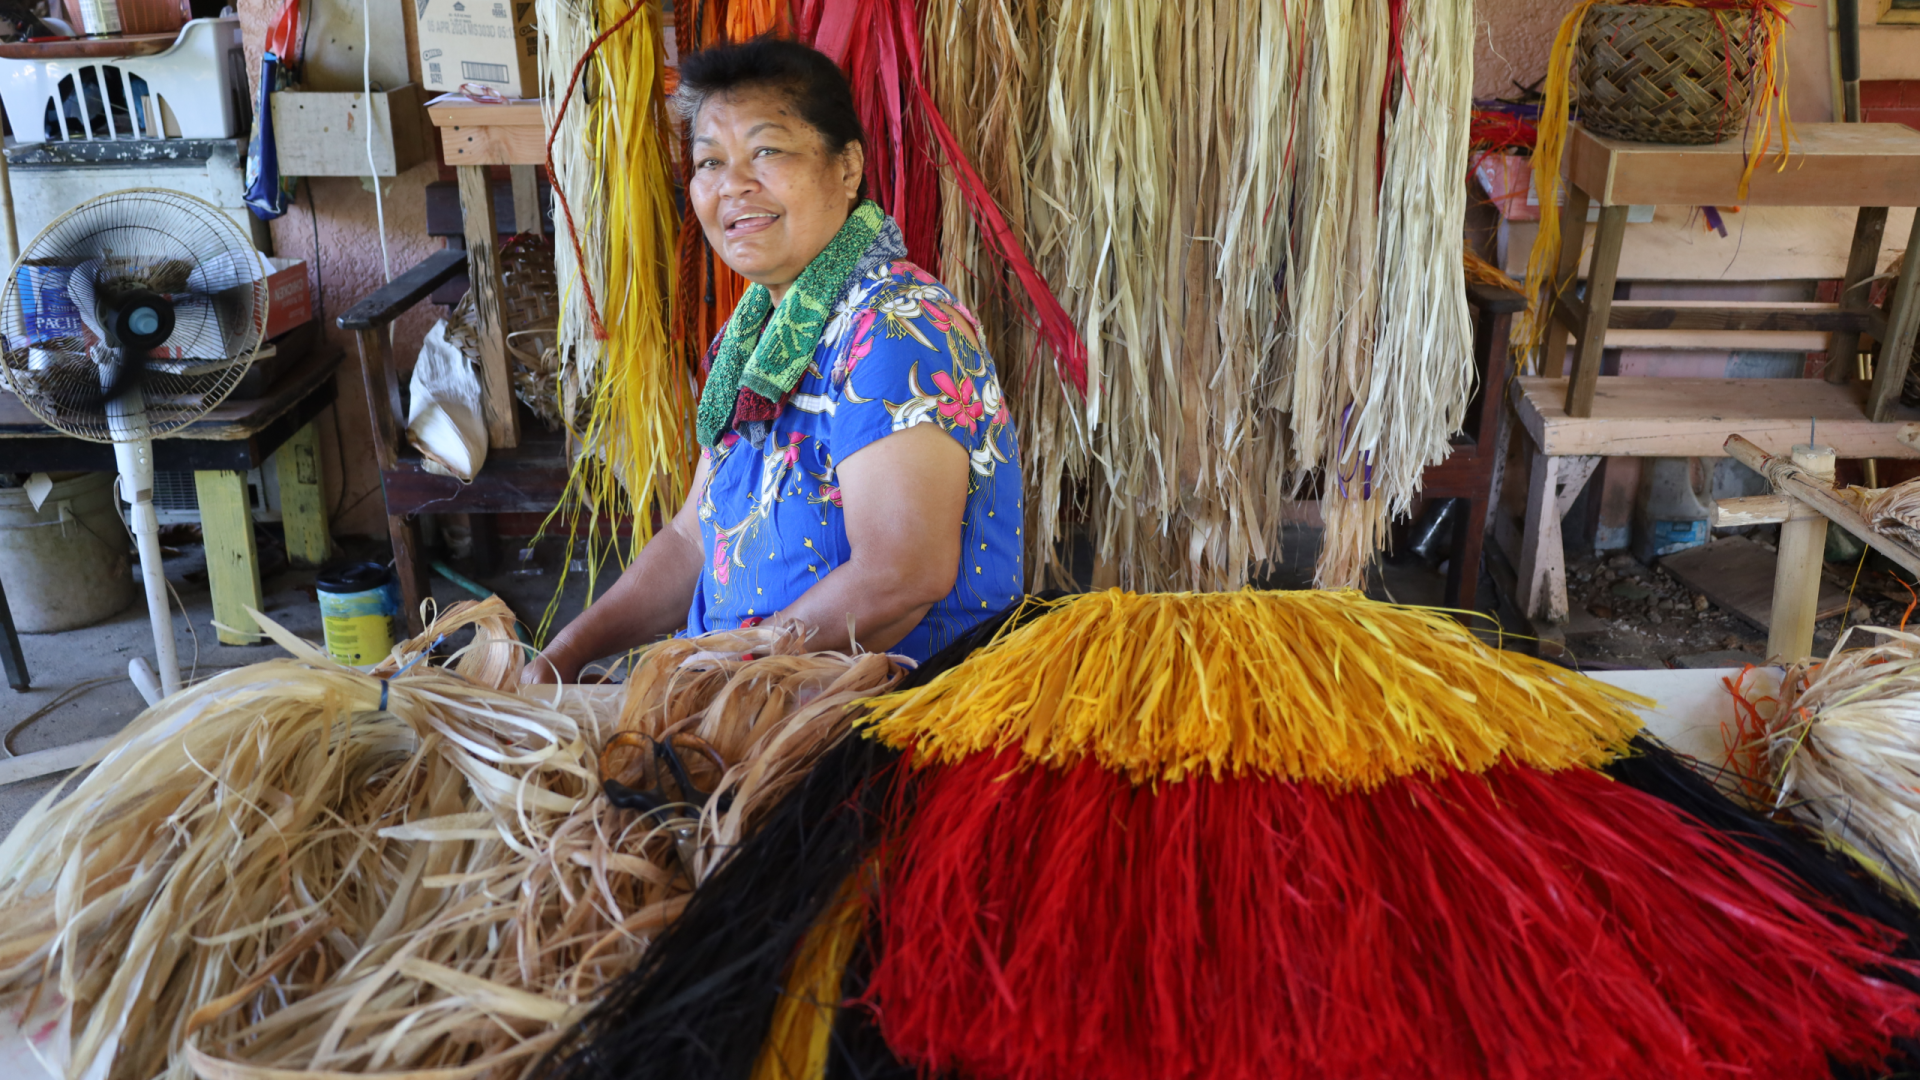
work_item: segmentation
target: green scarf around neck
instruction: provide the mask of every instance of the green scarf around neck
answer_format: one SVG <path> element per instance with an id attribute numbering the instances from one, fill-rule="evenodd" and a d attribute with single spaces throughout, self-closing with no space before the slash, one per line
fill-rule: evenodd
<path id="1" fill-rule="evenodd" d="M 737 411 L 746 419 L 769 420 L 806 371 L 838 300 L 846 294 L 848 280 L 889 219 L 872 200 L 862 200 L 824 250 L 807 265 L 775 309 L 768 288 L 754 283 L 746 291 L 727 323 L 698 404 L 697 433 L 700 445 L 710 448 L 733 426 Z"/>

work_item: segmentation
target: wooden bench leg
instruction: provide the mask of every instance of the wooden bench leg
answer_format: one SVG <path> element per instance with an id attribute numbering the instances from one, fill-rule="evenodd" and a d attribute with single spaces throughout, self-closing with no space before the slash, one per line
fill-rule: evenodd
<path id="1" fill-rule="evenodd" d="M 425 554 L 417 521 L 404 515 L 392 515 L 387 518 L 394 554 L 394 575 L 399 586 L 408 635 L 418 635 L 426 629 L 421 609 L 424 600 L 431 595 L 428 561 Z"/>
<path id="2" fill-rule="evenodd" d="M 4 666 L 4 673 L 9 686 L 17 692 L 26 692 L 31 688 L 29 676 L 20 641 L 5 598 L 4 589 L 0 587 L 0 666 Z"/>
<path id="3" fill-rule="evenodd" d="M 518 446 L 518 424 L 511 384 L 504 320 L 496 222 L 488 166 L 458 166 L 459 185 L 468 251 L 469 280 L 479 324 L 481 390 L 490 447 L 498 449 Z"/>
<path id="4" fill-rule="evenodd" d="M 1487 512 L 1487 500 L 1483 498 L 1467 498 L 1464 513 L 1456 518 L 1445 595 L 1446 606 L 1460 610 L 1475 611 Z"/>
<path id="5" fill-rule="evenodd" d="M 1861 207 L 1858 211 L 1846 272 L 1839 300 L 1841 310 L 1866 311 L 1871 307 L 1865 281 L 1875 275 L 1883 240 L 1888 210 L 1884 207 Z M 1856 331 L 1838 331 L 1830 336 L 1828 365 L 1824 374 L 1827 382 L 1837 384 L 1849 383 L 1855 376 L 1858 359 L 1860 334 Z"/>
<path id="6" fill-rule="evenodd" d="M 1629 206 L 1603 206 L 1600 211 L 1594 249 L 1587 277 L 1583 324 L 1577 332 L 1577 351 L 1568 384 L 1565 408 L 1568 415 L 1574 417 L 1591 417 L 1594 393 L 1597 386 Z"/>
<path id="7" fill-rule="evenodd" d="M 251 645 L 262 638 L 247 608 L 260 609 L 263 604 L 259 565 L 245 475 L 235 471 L 195 471 L 195 479 L 209 582 L 219 643 L 227 645 Z"/>
<path id="8" fill-rule="evenodd" d="M 1818 514 L 1805 517 L 1791 517 L 1781 524 L 1769 625 L 1768 656 L 1789 664 L 1811 656 L 1828 520 Z M 1792 447 L 1792 462 L 1829 484 L 1833 482 L 1836 457 L 1832 447 L 1801 445 Z"/>
<path id="9" fill-rule="evenodd" d="M 1557 319 L 1556 297 L 1572 297 L 1577 284 L 1579 255 L 1584 242 L 1589 196 L 1582 188 L 1568 183 L 1566 203 L 1560 215 L 1561 229 L 1560 247 L 1554 274 L 1539 302 L 1539 316 L 1546 324 L 1539 374 L 1547 378 L 1563 377 L 1566 347 L 1566 328 Z"/>
<path id="10" fill-rule="evenodd" d="M 1888 314 L 1888 337 L 1881 345 L 1869 399 L 1868 415 L 1875 422 L 1888 422 L 1892 408 L 1899 398 L 1911 360 L 1916 338 L 1920 333 L 1920 255 L 1908 255 L 1896 283 Z M 1920 213 L 1916 213 L 1908 242 L 1907 252 L 1920 251 Z"/>
<path id="11" fill-rule="evenodd" d="M 1521 546 L 1518 588 L 1524 616 L 1537 627 L 1558 626 L 1568 621 L 1571 609 L 1566 586 L 1565 551 L 1560 522 L 1591 476 L 1599 459 L 1591 457 L 1551 457 L 1530 446 L 1530 466 L 1527 508 Z"/>
<path id="12" fill-rule="evenodd" d="M 283 527 L 289 560 L 294 566 L 317 567 L 325 563 L 330 554 L 330 540 L 318 449 L 318 436 L 313 424 L 308 423 L 275 452 Z"/>

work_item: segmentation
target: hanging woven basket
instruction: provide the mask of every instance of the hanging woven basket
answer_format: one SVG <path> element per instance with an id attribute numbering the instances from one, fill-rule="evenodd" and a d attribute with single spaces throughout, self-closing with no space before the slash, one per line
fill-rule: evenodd
<path id="1" fill-rule="evenodd" d="M 1631 141 L 1670 144 L 1708 144 L 1739 137 L 1748 113 L 1762 36 L 1748 12 L 1640 4 L 1594 6 L 1587 14 L 1580 33 L 1575 81 L 1576 102 L 1582 124 L 1592 133 Z"/>

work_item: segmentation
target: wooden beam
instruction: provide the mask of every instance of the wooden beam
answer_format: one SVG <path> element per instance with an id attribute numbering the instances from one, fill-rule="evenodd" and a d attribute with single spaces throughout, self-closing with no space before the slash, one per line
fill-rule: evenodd
<path id="1" fill-rule="evenodd" d="M 1601 210 L 1589 272 L 1585 303 L 1588 316 L 1578 333 L 1578 350 L 1567 389 L 1566 410 L 1571 417 L 1586 417 L 1592 413 L 1594 391 L 1600 371 L 1603 350 L 1606 346 L 1607 332 L 1628 207 L 1623 205 L 1604 205 Z"/>
<path id="2" fill-rule="evenodd" d="M 1809 517 L 1793 517 L 1781 524 L 1777 552 L 1768 644 L 1769 655 L 1789 664 L 1811 656 L 1828 521 L 1822 516 Z M 1823 483 L 1830 492 L 1837 458 L 1831 447 L 1802 444 L 1792 447 L 1791 462 L 1813 481 Z"/>
<path id="3" fill-rule="evenodd" d="M 1871 311 L 1870 297 L 1863 283 L 1876 273 L 1887 220 L 1887 207 L 1861 207 L 1858 211 L 1840 298 L 1841 307 L 1855 311 Z M 1858 359 L 1860 331 L 1843 330 L 1835 333 L 1829 348 L 1829 360 L 1825 375 L 1828 382 L 1845 384 L 1855 377 Z M 1875 330 L 1876 337 L 1885 330 Z"/>
<path id="4" fill-rule="evenodd" d="M 1920 431 L 1920 411 L 1898 405 L 1894 418 L 1904 423 L 1872 423 L 1863 414 L 1864 387 L 1831 385 L 1814 379 L 1707 379 L 1604 377 L 1598 380 L 1592 417 L 1570 418 L 1563 407 L 1566 380 L 1515 378 L 1513 394 L 1518 419 L 1546 453 L 1557 456 L 1720 457 L 1726 437 L 1739 432 L 1768 450 L 1784 452 L 1794 443 L 1807 441 L 1811 422 L 1821 443 L 1833 446 L 1843 458 L 1920 458 L 1920 437 L 1911 443 L 1900 441 L 1903 431 Z"/>
<path id="5" fill-rule="evenodd" d="M 310 422 L 301 428 L 275 452 L 283 528 L 289 560 L 294 566 L 319 567 L 330 555 L 330 540 L 318 448 L 318 435 Z"/>
<path id="6" fill-rule="evenodd" d="M 458 169 L 462 205 L 466 215 L 466 237 L 470 284 L 479 322 L 481 388 L 490 447 L 509 448 L 519 445 L 519 433 L 506 346 L 496 220 L 487 169 L 483 166 L 462 166 Z"/>
<path id="7" fill-rule="evenodd" d="M 1903 389 L 1915 347 L 1916 337 L 1920 337 L 1920 255 L 1912 254 L 1920 244 L 1920 214 L 1915 214 L 1902 271 L 1895 284 L 1889 307 L 1888 328 L 1876 365 L 1868 409 L 1868 414 L 1876 420 L 1886 420 Z"/>
<path id="8" fill-rule="evenodd" d="M 1802 302 L 1650 301 L 1621 300 L 1613 303 L 1609 321 L 1609 329 L 1788 332 L 1862 332 L 1877 335 L 1884 333 L 1885 319 L 1872 309 L 1858 310 L 1844 309 L 1842 304 Z"/>
<path id="9" fill-rule="evenodd" d="M 1920 576 L 1920 554 L 1903 544 L 1872 529 L 1863 513 L 1850 502 L 1788 459 L 1771 455 L 1741 435 L 1732 435 L 1726 441 L 1726 453 L 1769 479 L 1777 491 L 1804 502 L 1914 575 Z"/>
<path id="10" fill-rule="evenodd" d="M 515 233 L 532 233 L 537 235 L 543 233 L 543 223 L 538 190 L 536 167 L 532 165 L 511 165 L 511 185 L 513 214 L 513 225 Z"/>
<path id="11" fill-rule="evenodd" d="M 258 610 L 264 607 L 252 518 L 244 473 L 224 471 L 196 471 L 195 477 L 208 576 L 218 640 L 225 645 L 247 645 L 257 643 L 261 636 L 248 608 Z"/>
<path id="12" fill-rule="evenodd" d="M 1920 206 L 1920 132 L 1896 123 L 1795 124 L 1790 159 L 1781 166 L 1778 135 L 1752 175 L 1746 200 L 1737 199 L 1740 180 L 1746 166 L 1747 147 L 1743 139 L 1705 145 L 1674 145 L 1637 143 L 1597 136 L 1576 125 L 1570 132 L 1566 174 L 1604 206 L 1632 204 L 1790 206 Z"/>
<path id="13" fill-rule="evenodd" d="M 1543 288 L 1542 300 L 1549 311 L 1557 311 L 1557 302 L 1562 299 L 1572 299 L 1577 285 L 1579 257 L 1584 242 L 1587 210 L 1590 200 L 1587 190 L 1577 183 L 1568 182 L 1566 204 L 1560 215 L 1561 241 L 1553 277 Z M 1539 372 L 1545 377 L 1558 378 L 1563 374 L 1566 348 L 1566 336 L 1553 326 L 1550 319 L 1539 365 Z M 1584 323 L 1584 317 L 1581 323 L 1569 324 L 1569 329 Z"/>

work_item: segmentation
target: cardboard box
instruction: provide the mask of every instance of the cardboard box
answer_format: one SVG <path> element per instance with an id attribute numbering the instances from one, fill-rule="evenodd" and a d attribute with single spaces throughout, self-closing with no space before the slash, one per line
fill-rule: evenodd
<path id="1" fill-rule="evenodd" d="M 415 0 L 418 28 L 417 37 L 424 88 L 435 92 L 460 90 L 463 85 L 486 88 L 507 98 L 537 97 L 539 93 L 537 54 L 538 41 L 532 0 Z"/>
<path id="2" fill-rule="evenodd" d="M 268 317 L 263 337 L 268 339 L 276 338 L 312 320 L 314 315 L 307 265 L 303 260 L 268 257 L 272 272 L 267 279 L 268 301 Z"/>

